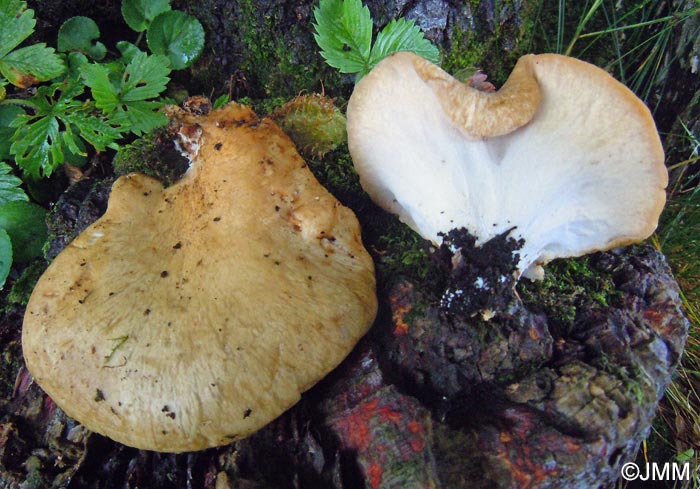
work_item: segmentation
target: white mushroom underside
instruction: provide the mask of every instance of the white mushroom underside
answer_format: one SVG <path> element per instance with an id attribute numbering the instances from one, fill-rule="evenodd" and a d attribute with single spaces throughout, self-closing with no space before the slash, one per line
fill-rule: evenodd
<path id="1" fill-rule="evenodd" d="M 591 89 L 573 72 L 563 78 L 549 75 L 553 63 L 536 64 L 536 72 L 543 100 L 531 122 L 508 135 L 484 140 L 470 140 L 445 114 L 432 88 L 416 72 L 385 67 L 391 74 L 381 73 L 386 79 L 361 92 L 360 99 L 348 111 L 350 148 L 363 186 L 380 205 L 394 213 L 425 238 L 440 243 L 439 233 L 464 227 L 477 236 L 480 244 L 514 227 L 511 235 L 526 240 L 520 255 L 519 271 L 537 275 L 537 264 L 547 262 L 556 257 L 579 256 L 594 249 L 604 249 L 639 234 L 649 214 L 649 202 L 663 194 L 658 168 L 648 164 L 649 153 L 658 154 L 658 141 L 639 142 L 639 133 L 649 130 L 637 115 L 638 104 L 617 98 L 606 85 L 585 100 L 580 97 Z"/>

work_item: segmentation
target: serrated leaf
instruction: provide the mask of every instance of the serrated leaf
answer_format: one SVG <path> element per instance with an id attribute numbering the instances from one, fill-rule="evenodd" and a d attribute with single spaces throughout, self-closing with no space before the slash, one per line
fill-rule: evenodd
<path id="1" fill-rule="evenodd" d="M 0 159 L 7 159 L 11 158 L 10 149 L 12 135 L 16 132 L 16 128 L 11 126 L 16 118 L 25 114 L 24 110 L 20 107 L 16 105 L 0 105 Z"/>
<path id="2" fill-rule="evenodd" d="M 120 131 L 108 124 L 103 120 L 84 111 L 75 111 L 63 115 L 62 119 L 67 125 L 71 125 L 75 127 L 82 138 L 99 151 L 103 151 L 115 141 L 121 137 Z"/>
<path id="3" fill-rule="evenodd" d="M 168 11 L 157 16 L 150 25 L 147 32 L 147 43 L 152 52 L 167 56 L 173 69 L 179 70 L 190 66 L 199 56 L 203 50 L 205 37 L 204 30 L 200 22 L 195 18 L 181 11 Z"/>
<path id="4" fill-rule="evenodd" d="M 119 94 L 116 87 L 114 86 L 109 77 L 110 73 L 109 68 L 102 64 L 88 64 L 80 67 L 80 73 L 85 83 L 91 90 L 97 108 L 109 112 L 115 110 L 119 102 Z"/>
<path id="5" fill-rule="evenodd" d="M 57 43 L 58 51 L 63 52 L 76 51 L 84 54 L 95 60 L 99 60 L 103 59 L 106 53 L 106 47 L 100 42 L 96 41 L 100 36 L 99 28 L 93 20 L 87 17 L 81 16 L 77 16 L 69 19 L 62 24 L 59 30 Z"/>
<path id="6" fill-rule="evenodd" d="M 12 201 L 28 201 L 28 198 L 24 191 L 20 187 L 22 180 L 13 174 L 11 166 L 4 162 L 0 162 L 0 205 Z"/>
<path id="7" fill-rule="evenodd" d="M 344 73 L 355 73 L 367 70 L 372 38 L 372 21 L 368 8 L 363 6 L 361 0 L 323 0 L 314 11 L 314 17 L 316 21 L 314 38 L 321 49 L 321 55 L 329 65 Z"/>
<path id="8" fill-rule="evenodd" d="M 0 59 L 5 56 L 31 35 L 34 30 L 36 22 L 34 18 L 34 11 L 30 9 L 26 9 L 26 2 L 10 0 L 0 1 L 0 24 L 2 27 L 0 30 Z"/>
<path id="9" fill-rule="evenodd" d="M 87 151 L 82 139 L 78 137 L 74 132 L 71 125 L 67 123 L 65 130 L 61 134 L 64 146 L 69 150 L 64 154 L 65 158 L 64 162 L 74 166 L 81 167 L 87 163 Z"/>
<path id="10" fill-rule="evenodd" d="M 162 113 L 157 110 L 164 105 L 160 102 L 136 101 L 130 103 L 119 110 L 119 114 L 114 117 L 113 121 L 120 124 L 124 129 L 129 130 L 136 135 L 140 136 L 144 133 L 161 126 L 165 125 L 168 121 L 167 117 Z"/>
<path id="11" fill-rule="evenodd" d="M 57 118 L 53 116 L 44 116 L 31 121 L 29 116 L 26 116 L 26 121 L 13 136 L 10 150 L 15 156 L 16 162 L 26 175 L 35 178 L 50 176 L 53 172 L 64 160 L 59 133 L 59 124 Z"/>
<path id="12" fill-rule="evenodd" d="M 0 205 L 0 228 L 6 231 L 10 238 L 12 245 L 12 253 L 14 261 L 19 262 L 28 261 L 41 255 L 43 246 L 47 236 L 47 230 L 45 222 L 46 210 L 38 205 L 29 202 L 19 201 L 13 201 Z"/>
<path id="13" fill-rule="evenodd" d="M 121 101 L 128 102 L 145 100 L 156 97 L 164 91 L 169 80 L 168 76 L 170 72 L 168 59 L 164 56 L 158 55 L 147 55 L 142 52 L 136 54 L 133 59 L 126 67 L 125 71 L 124 82 L 121 88 Z"/>
<path id="14" fill-rule="evenodd" d="M 420 28 L 411 20 L 401 18 L 396 20 L 392 20 L 378 35 L 371 51 L 370 58 L 370 69 L 387 56 L 396 52 L 405 51 L 410 51 L 436 64 L 439 63 L 439 51 L 430 41 L 425 38 Z"/>
<path id="15" fill-rule="evenodd" d="M 3 288 L 10 271 L 13 259 L 12 250 L 12 243 L 9 234 L 4 229 L 0 229 L 0 290 Z"/>
<path id="16" fill-rule="evenodd" d="M 169 0 L 123 0 L 121 8 L 122 15 L 130 28 L 137 32 L 141 32 L 147 29 L 153 20 L 159 15 L 171 9 Z"/>
<path id="17" fill-rule="evenodd" d="M 54 49 L 48 47 L 43 43 L 39 43 L 33 45 L 14 50 L 3 57 L 0 61 L 0 73 L 8 79 L 12 84 L 21 88 L 26 88 L 39 81 L 46 81 L 61 75 L 65 70 L 65 66 L 63 61 L 59 56 L 55 54 Z"/>

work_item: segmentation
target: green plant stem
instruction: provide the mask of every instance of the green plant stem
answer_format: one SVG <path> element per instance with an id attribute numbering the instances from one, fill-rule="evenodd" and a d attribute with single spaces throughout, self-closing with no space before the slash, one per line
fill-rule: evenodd
<path id="1" fill-rule="evenodd" d="M 669 15 L 661 18 L 638 23 L 624 26 L 618 27 L 582 34 L 577 37 L 581 39 L 607 34 L 614 33 L 630 29 L 645 27 L 651 25 L 659 23 L 663 23 L 678 18 L 674 15 Z M 672 26 L 676 24 L 676 21 L 670 25 Z"/>
<path id="2" fill-rule="evenodd" d="M 581 33 L 584 29 L 586 25 L 591 19 L 595 13 L 602 4 L 603 0 L 595 0 L 595 1 L 582 20 L 578 24 L 574 35 L 564 54 L 570 56 L 574 46 L 580 37 Z"/>

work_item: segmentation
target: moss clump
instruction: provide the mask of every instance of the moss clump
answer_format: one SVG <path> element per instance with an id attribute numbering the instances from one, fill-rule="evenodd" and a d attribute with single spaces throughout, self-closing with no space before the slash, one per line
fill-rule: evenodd
<path id="1" fill-rule="evenodd" d="M 474 17 L 475 29 L 454 29 L 451 40 L 451 47 L 442 53 L 442 66 L 448 73 L 456 73 L 461 70 L 478 69 L 486 73 L 495 84 L 500 85 L 505 82 L 518 58 L 529 51 L 537 14 L 536 2 L 520 2 L 506 1 L 491 13 L 481 6 L 482 2 L 472 2 L 471 11 Z"/>
<path id="2" fill-rule="evenodd" d="M 288 97 L 275 97 L 256 99 L 249 97 L 243 97 L 236 100 L 239 103 L 251 107 L 254 112 L 260 117 L 264 117 L 268 116 L 285 104 L 289 100 Z"/>
<path id="3" fill-rule="evenodd" d="M 519 281 L 517 290 L 526 307 L 531 311 L 537 313 L 544 313 L 552 326 L 557 328 L 563 336 L 567 336 L 572 330 L 578 311 L 585 311 L 610 306 L 622 293 L 616 290 L 612 277 L 593 268 L 590 255 L 578 258 L 556 260 L 547 265 L 544 279 L 540 281 L 532 281 L 525 279 Z"/>
<path id="4" fill-rule="evenodd" d="M 19 278 L 13 284 L 7 295 L 5 302 L 5 307 L 25 307 L 33 290 L 36 283 L 47 266 L 46 260 L 37 260 L 25 268 Z"/>
<path id="5" fill-rule="evenodd" d="M 167 187 L 179 179 L 189 166 L 189 161 L 178 152 L 173 143 L 172 136 L 167 129 L 158 129 L 147 134 L 129 145 L 120 148 L 113 161 L 115 175 L 119 176 L 135 172 L 144 174 L 160 180 Z"/>

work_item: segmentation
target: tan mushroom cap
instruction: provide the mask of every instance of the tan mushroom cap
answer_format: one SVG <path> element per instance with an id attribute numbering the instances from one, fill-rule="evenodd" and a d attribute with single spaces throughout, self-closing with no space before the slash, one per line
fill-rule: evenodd
<path id="1" fill-rule="evenodd" d="M 576 256 L 641 240 L 653 233 L 665 201 L 665 189 L 668 179 L 661 143 L 649 110 L 632 92 L 601 69 L 582 61 L 555 54 L 522 56 L 505 86 L 495 93 L 480 92 L 456 80 L 442 70 L 414 54 L 403 52 L 382 60 L 356 87 L 348 106 L 348 143 L 362 186 L 378 204 L 399 217 L 425 238 L 440 244 L 440 234 L 464 226 L 477 236 L 480 244 L 515 227 L 510 235 L 526 240 L 520 255 L 518 270 L 530 276 L 542 275 L 541 265 L 557 257 Z"/>
<path id="2" fill-rule="evenodd" d="M 200 118 L 180 112 L 181 133 L 189 136 L 199 156 L 183 179 L 165 190 L 158 181 L 135 173 L 115 181 L 106 213 L 61 252 L 41 278 L 30 299 L 24 321 L 23 348 L 27 366 L 39 384 L 67 414 L 91 429 L 125 444 L 143 449 L 173 452 L 190 451 L 230 443 L 257 430 L 295 404 L 303 393 L 339 364 L 370 327 L 377 309 L 373 263 L 362 244 L 359 225 L 354 215 L 317 182 L 287 136 L 269 119 L 260 120 L 246 107 L 233 104 Z"/>

